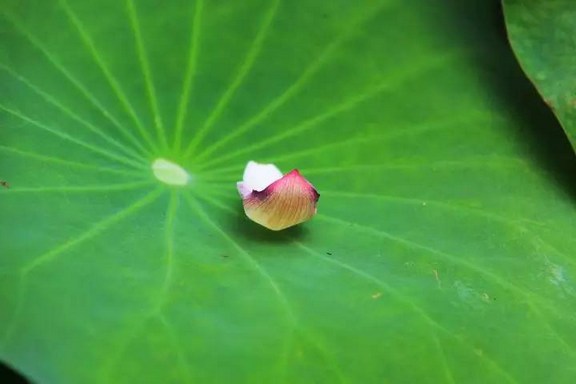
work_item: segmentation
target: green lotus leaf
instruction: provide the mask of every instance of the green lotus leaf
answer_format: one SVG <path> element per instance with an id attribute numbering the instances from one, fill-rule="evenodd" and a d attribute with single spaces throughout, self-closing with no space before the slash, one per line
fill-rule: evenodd
<path id="1" fill-rule="evenodd" d="M 576 41 L 574 37 L 576 33 L 576 2 L 568 0 L 532 1 L 526 0 L 504 0 L 506 20 L 511 42 L 515 52 L 524 69 L 536 86 L 546 102 L 552 109 L 558 118 L 571 142 L 576 148 Z"/>
<path id="2" fill-rule="evenodd" d="M 7 0 L 0 5 L 0 178 L 10 185 L 0 190 L 0 358 L 37 383 L 571 383 L 576 375 L 576 259 L 574 200 L 566 174 L 574 157 L 562 131 L 521 73 L 500 29 L 501 19 L 495 4 L 484 1 L 458 2 L 403 1 L 153 0 Z M 297 168 L 321 193 L 317 215 L 308 223 L 280 232 L 271 232 L 246 219 L 236 185 L 248 160 L 275 163 L 284 173 Z"/>

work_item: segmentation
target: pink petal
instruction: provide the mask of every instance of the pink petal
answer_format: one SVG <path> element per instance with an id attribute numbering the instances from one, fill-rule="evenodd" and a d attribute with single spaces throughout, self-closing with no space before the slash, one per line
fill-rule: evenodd
<path id="1" fill-rule="evenodd" d="M 281 230 L 301 223 L 310 219 L 315 215 L 317 203 L 320 196 L 311 183 L 309 182 L 295 169 L 285 175 L 271 184 L 262 191 L 253 191 L 243 199 L 244 210 L 247 216 L 252 220 L 272 230 Z"/>

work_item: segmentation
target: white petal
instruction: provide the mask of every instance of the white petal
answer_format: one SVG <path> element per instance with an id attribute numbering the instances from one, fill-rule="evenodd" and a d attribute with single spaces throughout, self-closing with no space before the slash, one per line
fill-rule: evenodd
<path id="1" fill-rule="evenodd" d="M 261 164 L 253 161 L 249 161 L 245 169 L 243 176 L 243 181 L 242 190 L 251 190 L 261 191 L 263 190 L 275 181 L 281 179 L 283 175 L 281 171 L 273 164 Z M 238 186 L 240 192 L 242 195 L 242 192 Z"/>
<path id="2" fill-rule="evenodd" d="M 243 182 L 237 182 L 237 188 L 240 194 L 243 199 L 250 195 L 253 191 L 254 190 L 250 188 Z"/>

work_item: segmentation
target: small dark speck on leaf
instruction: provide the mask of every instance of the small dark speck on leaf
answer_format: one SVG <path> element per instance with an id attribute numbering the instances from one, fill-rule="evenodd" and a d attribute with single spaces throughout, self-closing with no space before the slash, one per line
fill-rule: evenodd
<path id="1" fill-rule="evenodd" d="M 0 186 L 4 187 L 5 188 L 9 188 L 10 186 L 8 182 L 3 180 L 0 180 Z"/>
<path id="2" fill-rule="evenodd" d="M 230 255 L 222 254 L 221 257 L 224 258 L 228 258 L 229 256 Z"/>
<path id="3" fill-rule="evenodd" d="M 326 252 L 327 255 L 331 256 L 333 254 L 330 252 Z"/>

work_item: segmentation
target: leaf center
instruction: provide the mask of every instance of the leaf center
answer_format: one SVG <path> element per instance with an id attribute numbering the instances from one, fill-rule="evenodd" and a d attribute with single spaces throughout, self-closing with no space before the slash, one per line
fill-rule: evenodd
<path id="1" fill-rule="evenodd" d="M 162 158 L 157 158 L 152 164 L 152 170 L 156 178 L 160 181 L 167 184 L 171 185 L 182 186 L 186 185 L 190 182 L 191 178 L 187 171 L 179 165 L 177 164 Z"/>

